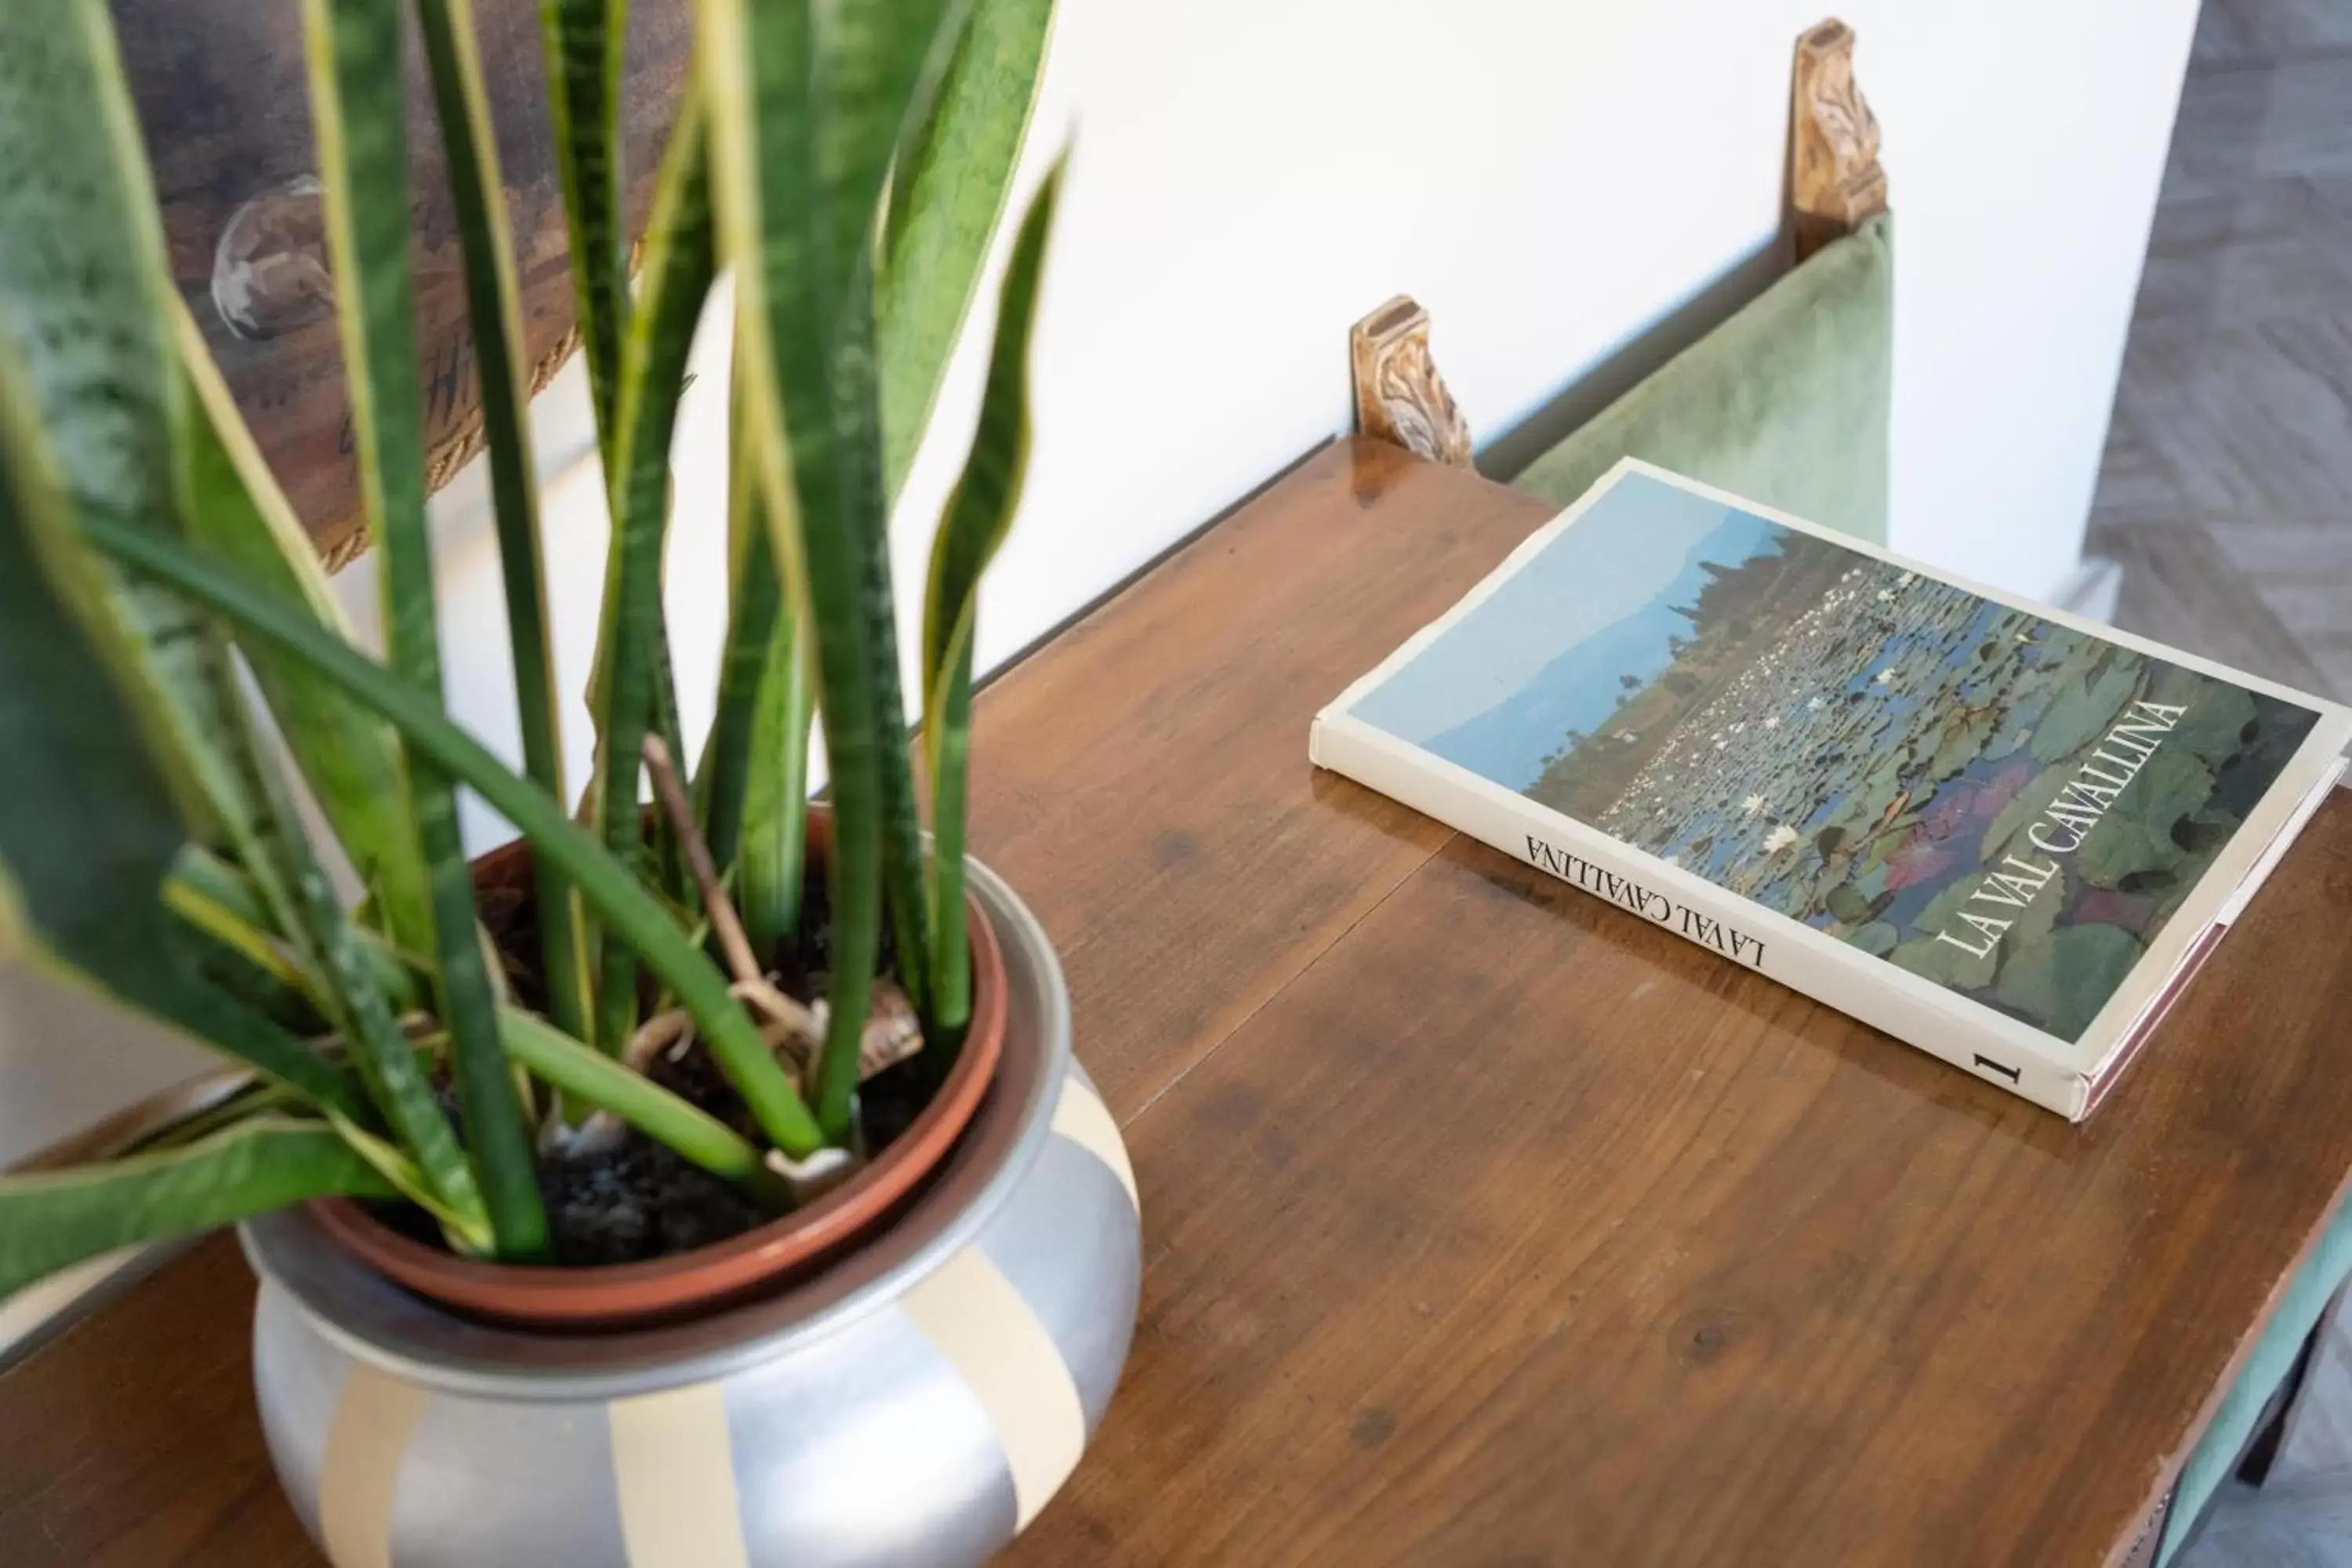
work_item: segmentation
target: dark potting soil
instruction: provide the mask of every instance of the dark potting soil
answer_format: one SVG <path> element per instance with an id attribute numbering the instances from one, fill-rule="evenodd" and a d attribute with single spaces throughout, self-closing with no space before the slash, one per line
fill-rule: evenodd
<path id="1" fill-rule="evenodd" d="M 648 1261 L 731 1239 L 772 1218 L 733 1186 L 633 1129 L 624 1129 L 618 1140 L 599 1152 L 565 1158 L 541 1156 L 539 1177 L 556 1267 L 586 1267 Z M 535 910 L 527 895 L 509 889 L 489 889 L 480 899 L 484 923 L 502 958 L 516 1000 L 535 1007 L 543 1005 Z M 766 1143 L 746 1107 L 698 1038 L 675 1058 L 666 1050 L 651 1065 L 646 1075 L 762 1147 Z M 929 1100 L 918 1064 L 909 1060 L 866 1080 L 858 1092 L 869 1159 L 900 1137 Z M 824 995 L 830 932 L 821 879 L 810 879 L 794 951 L 781 956 L 776 968 L 785 990 L 803 1000 Z M 403 1202 L 369 1205 L 385 1224 L 429 1246 L 445 1245 L 439 1228 L 422 1210 Z M 453 1092 L 445 1085 L 440 1096 L 454 1121 L 457 1117 Z M 889 973 L 887 930 L 884 973 Z"/>
<path id="2" fill-rule="evenodd" d="M 686 1161 L 667 1148 L 631 1131 L 618 1146 L 607 1152 L 541 1166 L 539 1182 L 548 1215 L 555 1261 L 560 1266 L 579 1267 L 646 1261 L 727 1240 L 759 1225 L 769 1217 L 730 1184 Z"/>

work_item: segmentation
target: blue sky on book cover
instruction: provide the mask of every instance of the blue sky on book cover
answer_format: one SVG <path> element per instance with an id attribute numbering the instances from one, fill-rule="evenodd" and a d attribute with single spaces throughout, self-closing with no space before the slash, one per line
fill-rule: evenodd
<path id="1" fill-rule="evenodd" d="M 2069 1041 L 2081 1035 L 2294 755 L 2319 717 L 2310 709 L 2058 624 L 1636 471 L 1625 475 L 1482 601 L 1354 705 L 1355 718 L 1790 918 Z"/>

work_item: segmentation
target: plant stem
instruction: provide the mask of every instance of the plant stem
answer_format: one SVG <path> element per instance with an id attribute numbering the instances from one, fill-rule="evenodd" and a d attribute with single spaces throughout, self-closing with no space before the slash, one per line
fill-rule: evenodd
<path id="1" fill-rule="evenodd" d="M 752 952 L 736 911 L 723 889 L 709 850 L 695 823 L 692 804 L 661 736 L 648 732 L 643 739 L 644 758 L 660 806 L 669 819 L 688 869 L 698 889 L 705 914 L 738 982 L 757 979 L 764 971 Z"/>

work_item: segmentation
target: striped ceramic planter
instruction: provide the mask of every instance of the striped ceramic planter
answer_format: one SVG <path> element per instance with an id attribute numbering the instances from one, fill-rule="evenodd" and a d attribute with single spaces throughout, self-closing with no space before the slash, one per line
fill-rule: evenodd
<path id="1" fill-rule="evenodd" d="M 287 1212 L 247 1226 L 246 1248 L 263 1281 L 254 1330 L 257 1394 L 274 1460 L 298 1513 L 338 1568 L 559 1563 L 567 1568 L 816 1568 L 835 1564 L 944 1565 L 981 1562 L 1024 1528 L 1068 1476 L 1108 1403 L 1131 1338 L 1139 1289 L 1139 1238 L 1133 1178 L 1113 1121 L 1071 1055 L 1067 996 L 1044 932 L 1000 880 L 975 865 L 971 885 L 1003 940 L 1011 994 L 1006 1049 L 988 1100 L 933 1183 L 887 1232 L 790 1293 L 685 1325 L 614 1334 L 557 1337 L 490 1328 L 458 1320 L 401 1290 L 334 1247 L 306 1212 Z"/>

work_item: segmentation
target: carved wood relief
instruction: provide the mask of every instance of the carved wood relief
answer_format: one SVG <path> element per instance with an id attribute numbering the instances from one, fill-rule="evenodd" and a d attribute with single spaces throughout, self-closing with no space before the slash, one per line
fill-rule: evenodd
<path id="1" fill-rule="evenodd" d="M 1359 432 L 1402 446 L 1427 459 L 1456 467 L 1470 467 L 1472 445 L 1468 426 L 1433 364 L 1428 345 L 1429 318 L 1427 311 L 1407 296 L 1398 295 L 1356 323 L 1349 333 Z"/>
<path id="2" fill-rule="evenodd" d="M 1798 39 L 1793 73 L 1789 192 L 1800 261 L 1831 240 L 1850 232 L 1887 207 L 1886 179 L 1879 159 L 1879 125 L 1854 80 L 1853 54 L 1856 36 L 1848 24 L 1832 17 L 1805 31 Z"/>
<path id="3" fill-rule="evenodd" d="M 162 207 L 171 268 L 266 457 L 331 569 L 366 548 L 319 186 L 313 159 L 298 0 L 110 0 Z M 555 374 L 576 342 L 566 238 L 541 79 L 535 0 L 475 0 L 477 20 L 515 242 L 526 344 L 536 390 Z M 429 485 L 438 488 L 483 439 L 456 226 L 422 51 L 411 32 L 404 61 L 386 65 L 406 70 L 418 338 Z M 649 206 L 654 171 L 683 86 L 692 39 L 690 0 L 641 0 L 631 5 L 621 128 L 632 233 Z"/>

